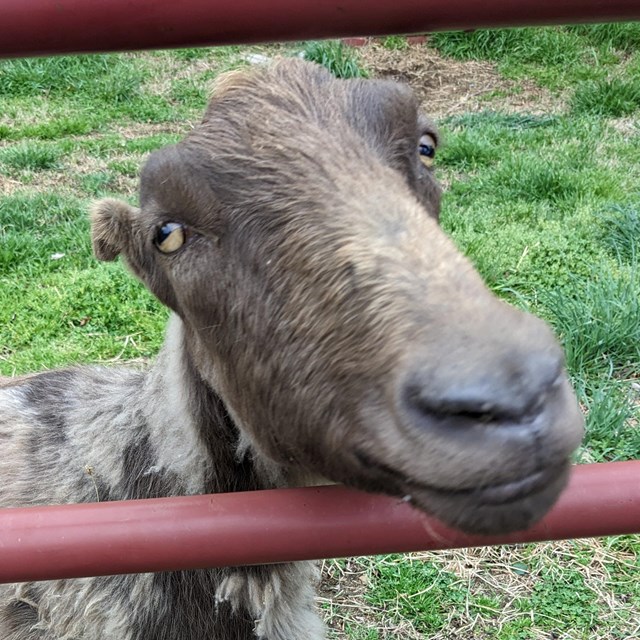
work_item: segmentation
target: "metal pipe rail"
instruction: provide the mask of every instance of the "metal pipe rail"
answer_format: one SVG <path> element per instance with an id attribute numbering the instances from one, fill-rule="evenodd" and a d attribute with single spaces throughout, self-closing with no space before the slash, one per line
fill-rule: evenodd
<path id="1" fill-rule="evenodd" d="M 577 22 L 603 22 L 640 19 L 640 1 L 631 0 L 392 0 L 256 0 L 81 0 L 1 0 L 0 5 L 0 23 L 3 27 L 0 42 L 0 57 L 9 57 L 222 44 L 298 40 L 332 37 L 412 33 L 485 27 L 554 24 Z"/>
<path id="2" fill-rule="evenodd" d="M 500 536 L 471 536 L 450 529 L 396 499 L 354 491 L 341 486 L 274 490 L 147 500 L 8 509 L 0 510 L 0 583 L 116 574 L 258 564 L 359 555 L 480 546 L 633 533 L 640 531 L 640 461 L 575 466 L 568 487 L 550 513 L 539 524 L 524 532 Z"/>

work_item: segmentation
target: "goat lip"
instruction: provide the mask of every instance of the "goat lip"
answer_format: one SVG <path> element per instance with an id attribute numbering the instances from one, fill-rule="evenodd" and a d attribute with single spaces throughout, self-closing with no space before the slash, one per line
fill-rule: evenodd
<path id="1" fill-rule="evenodd" d="M 497 484 L 460 489 L 435 486 L 405 475 L 401 472 L 383 463 L 379 462 L 358 450 L 357 455 L 361 463 L 370 469 L 375 468 L 389 478 L 393 479 L 403 487 L 403 491 L 410 496 L 424 494 L 430 495 L 443 500 L 464 500 L 479 506 L 501 506 L 520 501 L 542 491 L 558 482 L 566 473 L 569 466 L 569 461 L 560 462 L 546 468 L 537 470 L 523 477 Z"/>
<path id="2" fill-rule="evenodd" d="M 413 488 L 435 494 L 443 498 L 465 498 L 473 501 L 476 505 L 499 506 L 517 502 L 541 491 L 558 480 L 566 472 L 567 464 L 536 471 L 524 477 L 504 483 L 477 487 L 472 489 L 445 489 L 408 480 L 408 485 Z"/>

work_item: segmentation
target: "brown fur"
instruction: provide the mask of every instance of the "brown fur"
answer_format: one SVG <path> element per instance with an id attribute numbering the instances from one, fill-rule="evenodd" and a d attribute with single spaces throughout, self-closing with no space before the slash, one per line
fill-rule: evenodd
<path id="1" fill-rule="evenodd" d="M 564 486 L 570 454 L 580 441 L 582 421 L 563 369 L 560 348 L 544 323 L 497 300 L 438 227 L 440 190 L 431 172 L 420 163 L 418 141 L 425 132 L 438 140 L 433 126 L 419 115 L 410 90 L 389 82 L 339 81 L 315 65 L 288 59 L 266 69 L 234 73 L 219 82 L 203 121 L 180 143 L 152 154 L 141 175 L 140 209 L 115 200 L 101 201 L 92 212 L 94 252 L 103 261 L 122 256 L 136 275 L 174 312 L 162 353 L 148 372 L 86 368 L 43 374 L 0 387 L 0 431 L 9 441 L 0 463 L 0 505 L 135 498 L 304 484 L 319 478 L 408 498 L 418 507 L 470 532 L 497 532 L 526 527 L 545 513 Z M 318 640 L 324 635 L 313 605 L 313 566 L 303 563 L 283 566 L 60 581 L 0 588 L 0 636 L 6 640 L 95 640 L 184 640 L 188 638 Z M 183 225 L 186 244 L 167 255 L 158 248 L 158 230 L 169 222 Z"/>

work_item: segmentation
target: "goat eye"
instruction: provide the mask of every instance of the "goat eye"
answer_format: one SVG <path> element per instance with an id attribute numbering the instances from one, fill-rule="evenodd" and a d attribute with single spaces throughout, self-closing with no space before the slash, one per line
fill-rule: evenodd
<path id="1" fill-rule="evenodd" d="M 434 138 L 430 134 L 425 134 L 420 137 L 418 149 L 421 162 L 427 167 L 429 168 L 433 167 L 436 150 L 436 143 Z"/>
<path id="2" fill-rule="evenodd" d="M 175 252 L 183 246 L 186 239 L 186 228 L 183 224 L 174 222 L 167 222 L 158 227 L 156 233 L 154 242 L 159 251 L 163 253 L 168 254 Z"/>

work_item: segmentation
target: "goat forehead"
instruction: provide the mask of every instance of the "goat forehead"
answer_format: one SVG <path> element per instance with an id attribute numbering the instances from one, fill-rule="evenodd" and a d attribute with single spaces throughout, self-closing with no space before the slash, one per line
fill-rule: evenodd
<path id="1" fill-rule="evenodd" d="M 321 67 L 298 61 L 287 61 L 270 69 L 237 75 L 215 95 L 203 120 L 179 145 L 154 153 L 143 171 L 141 190 L 142 206 L 149 198 L 158 203 L 163 217 L 186 214 L 192 220 L 184 220 L 207 228 L 211 224 L 230 223 L 228 212 L 241 210 L 246 219 L 256 212 L 263 222 L 277 214 L 338 210 L 357 201 L 369 200 L 367 184 L 382 182 L 389 188 L 389 197 L 406 197 L 405 177 L 397 178 L 412 162 L 411 153 L 415 147 L 420 125 L 415 100 L 409 88 L 387 81 L 337 80 Z M 364 210 L 359 205 L 357 211 L 351 207 L 349 217 Z M 343 180 L 346 174 L 358 179 Z"/>
<path id="2" fill-rule="evenodd" d="M 143 208 L 151 200 L 159 204 L 166 214 L 182 214 L 197 210 L 208 215 L 223 214 L 231 209 L 240 209 L 246 214 L 256 211 L 285 211 L 284 205 L 310 207 L 322 211 L 362 196 L 368 182 L 384 179 L 386 160 L 360 136 L 347 127 L 337 126 L 325 132 L 313 122 L 303 121 L 285 135 L 266 129 L 245 128 L 232 131 L 220 129 L 218 136 L 212 131 L 190 135 L 186 140 L 173 147 L 166 148 L 152 154 L 146 164 L 141 177 L 140 197 Z M 345 174 L 351 174 L 352 178 L 345 180 Z"/>

